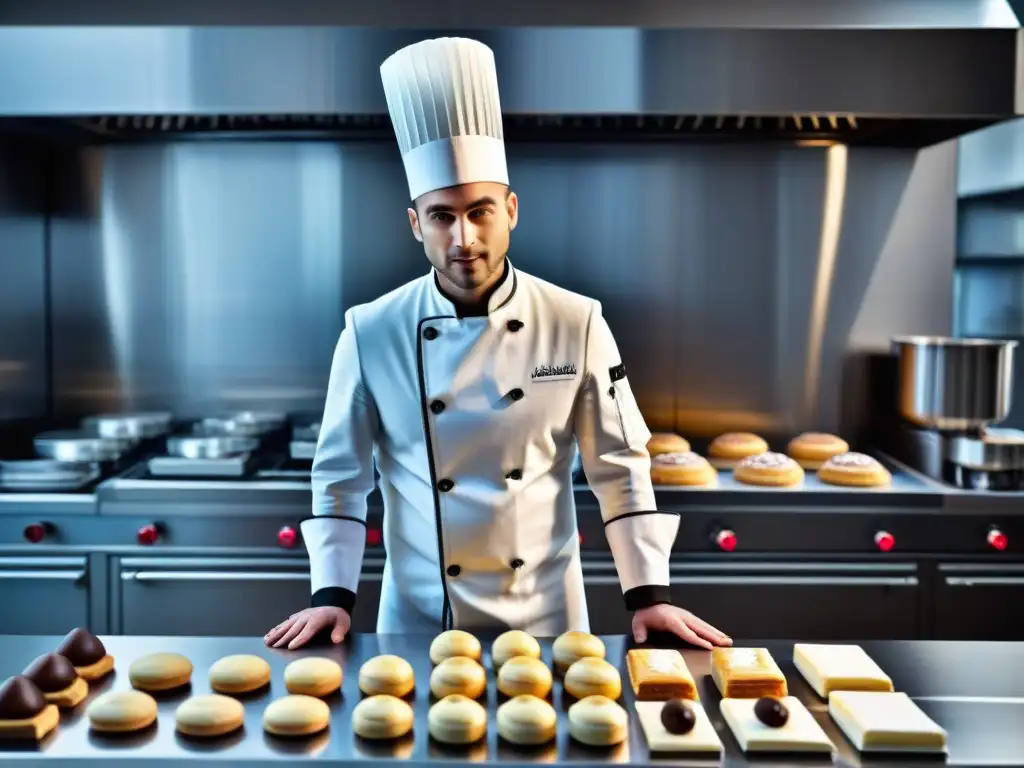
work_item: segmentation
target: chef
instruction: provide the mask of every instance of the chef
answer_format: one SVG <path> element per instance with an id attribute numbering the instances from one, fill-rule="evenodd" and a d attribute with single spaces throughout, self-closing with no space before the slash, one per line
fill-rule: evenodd
<path id="1" fill-rule="evenodd" d="M 311 563 L 312 603 L 267 633 L 268 646 L 298 648 L 323 630 L 339 643 L 349 629 L 364 553 L 368 494 L 375 488 L 375 466 L 384 503 L 384 542 L 387 552 L 377 624 L 378 633 L 433 633 L 446 629 L 521 629 L 540 637 L 589 628 L 571 476 L 577 446 L 589 484 L 596 495 L 636 641 L 643 642 L 651 630 L 669 631 L 702 648 L 732 642 L 721 632 L 669 600 L 669 557 L 679 524 L 679 515 L 657 510 L 650 477 L 649 432 L 632 394 L 628 376 L 599 303 L 517 270 L 506 254 L 518 217 L 518 198 L 509 188 L 495 60 L 489 47 L 470 39 L 444 38 L 420 42 L 394 53 L 381 67 L 382 79 L 409 186 L 408 220 L 431 265 L 429 273 L 370 303 L 349 308 L 334 355 L 312 475 L 314 513 L 300 525 Z"/>

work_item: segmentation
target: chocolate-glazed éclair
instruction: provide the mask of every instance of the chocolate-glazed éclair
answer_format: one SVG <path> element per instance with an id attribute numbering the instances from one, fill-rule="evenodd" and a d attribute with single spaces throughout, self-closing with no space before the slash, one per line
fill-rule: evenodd
<path id="1" fill-rule="evenodd" d="M 88 667 L 102 660 L 106 655 L 106 650 L 102 642 L 92 633 L 87 629 L 79 627 L 71 631 L 64 639 L 58 647 L 56 652 L 67 659 L 75 667 Z"/>
<path id="2" fill-rule="evenodd" d="M 28 720 L 34 718 L 48 706 L 40 689 L 30 680 L 24 676 L 14 676 L 5 681 L 0 688 L 0 721 L 15 721 Z"/>
<path id="3" fill-rule="evenodd" d="M 23 675 L 33 682 L 43 693 L 55 693 L 66 690 L 78 679 L 78 674 L 73 664 L 65 657 L 57 653 L 49 653 L 39 657 L 26 668 Z"/>

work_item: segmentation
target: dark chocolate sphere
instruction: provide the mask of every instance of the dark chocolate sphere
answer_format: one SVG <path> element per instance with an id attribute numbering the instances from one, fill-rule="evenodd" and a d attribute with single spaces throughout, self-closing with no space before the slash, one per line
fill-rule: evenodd
<path id="1" fill-rule="evenodd" d="M 58 647 L 56 652 L 66 658 L 76 667 L 86 667 L 99 662 L 106 654 L 105 647 L 97 637 L 87 629 L 79 627 L 71 631 L 64 639 Z"/>
<path id="2" fill-rule="evenodd" d="M 54 652 L 38 657 L 22 674 L 37 685 L 43 693 L 55 693 L 63 691 L 73 684 L 79 676 L 70 661 L 61 655 Z"/>
<path id="3" fill-rule="evenodd" d="M 773 728 L 778 728 L 784 726 L 788 720 L 789 714 L 788 710 L 780 700 L 772 697 L 762 697 L 755 702 L 754 711 L 757 718 L 766 725 Z"/>
<path id="4" fill-rule="evenodd" d="M 0 720 L 24 720 L 33 718 L 43 710 L 47 705 L 42 693 L 34 683 L 24 676 L 14 676 L 6 680 L 0 687 Z"/>
<path id="5" fill-rule="evenodd" d="M 666 730 L 670 733 L 680 735 L 688 733 L 696 726 L 696 715 L 690 703 L 684 700 L 669 700 L 661 710 L 661 721 Z"/>

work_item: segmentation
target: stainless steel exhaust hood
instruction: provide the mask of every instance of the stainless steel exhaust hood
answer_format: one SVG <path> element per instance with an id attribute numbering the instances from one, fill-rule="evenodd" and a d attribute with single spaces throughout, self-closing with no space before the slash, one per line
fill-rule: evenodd
<path id="1" fill-rule="evenodd" d="M 1020 28 L 1007 0 L 704 0 L 644 2 L 561 0 L 515 3 L 496 25 L 479 7 L 464 3 L 409 3 L 384 0 L 361 4 L 298 2 L 286 4 L 292 18 L 331 26 L 251 26 L 288 23 L 272 15 L 269 3 L 179 2 L 177 14 L 163 4 L 100 2 L 73 4 L 38 1 L 0 12 L 0 23 L 44 23 L 52 17 L 66 23 L 178 23 L 192 26 L 0 26 L 0 116 L 9 119 L 59 118 L 59 124 L 111 139 L 186 134 L 377 135 L 391 131 L 377 68 L 398 47 L 428 36 L 455 34 L 479 38 L 495 49 L 509 138 L 713 137 L 818 139 L 923 147 L 1018 115 L 1021 110 Z M 229 12 L 229 7 L 251 10 L 249 19 Z"/>

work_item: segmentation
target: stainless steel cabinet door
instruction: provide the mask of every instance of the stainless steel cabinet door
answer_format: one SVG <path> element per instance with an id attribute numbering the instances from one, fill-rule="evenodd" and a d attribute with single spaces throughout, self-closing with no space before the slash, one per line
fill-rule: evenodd
<path id="1" fill-rule="evenodd" d="M 114 625 L 122 634 L 236 636 L 260 636 L 293 613 L 309 606 L 310 590 L 308 563 L 303 559 L 287 560 L 268 558 L 227 557 L 223 558 L 126 558 L 119 561 L 116 581 L 120 594 L 114 608 Z M 359 617 L 372 612 L 375 625 L 376 611 L 369 608 L 379 602 L 379 578 L 376 598 L 370 588 L 360 594 L 361 609 L 355 613 Z M 372 571 L 376 565 L 369 561 L 363 571 Z"/>
<path id="2" fill-rule="evenodd" d="M 828 641 L 882 639 L 911 639 L 919 636 L 921 606 L 919 581 L 915 564 L 833 564 L 786 562 L 734 562 L 681 563 L 672 567 L 671 581 L 673 601 L 736 638 L 771 638 Z M 631 616 L 625 611 L 613 564 L 606 563 L 604 574 L 596 563 L 583 570 L 593 633 L 629 632 Z"/>
<path id="3" fill-rule="evenodd" d="M 0 557 L 0 634 L 20 634 L 63 635 L 77 626 L 89 627 L 89 598 L 87 561 L 85 557 Z"/>
<path id="4" fill-rule="evenodd" d="M 1024 641 L 1024 564 L 945 564 L 939 566 L 933 606 L 934 639 L 959 640 Z"/>

